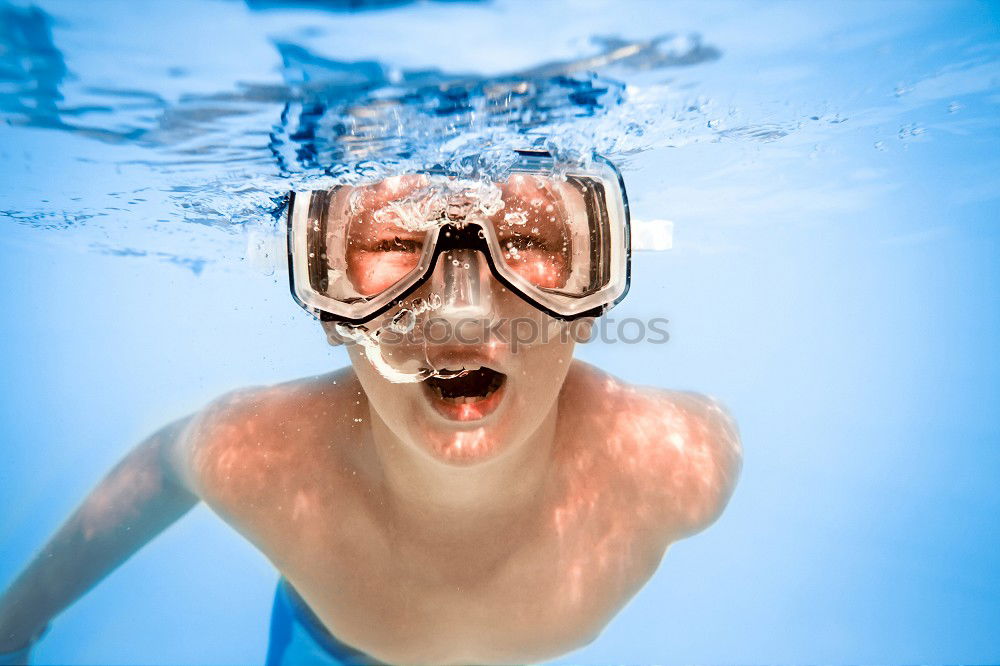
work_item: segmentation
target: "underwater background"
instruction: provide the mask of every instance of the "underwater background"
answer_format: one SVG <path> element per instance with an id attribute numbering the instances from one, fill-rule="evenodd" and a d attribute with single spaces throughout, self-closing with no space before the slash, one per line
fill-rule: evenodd
<path id="1" fill-rule="evenodd" d="M 544 146 L 570 156 L 596 147 L 623 169 L 639 243 L 629 297 L 607 316 L 670 319 L 668 344 L 582 344 L 576 355 L 630 382 L 709 393 L 729 406 L 741 428 L 745 459 L 741 481 L 725 514 L 704 533 L 671 547 L 656 575 L 592 644 L 553 663 L 995 663 L 1000 661 L 1000 424 L 1000 245 L 1000 4 L 993 2 L 786 3 L 237 1 L 98 3 L 0 0 L 0 477 L 0 586 L 6 585 L 103 474 L 145 435 L 229 390 L 325 372 L 348 362 L 289 296 L 279 234 L 287 190 L 490 152 L 497 161 L 516 143 Z M 33 653 L 37 664 L 226 664 L 263 662 L 276 572 L 261 554 L 202 506 L 161 535 L 60 617 Z"/>

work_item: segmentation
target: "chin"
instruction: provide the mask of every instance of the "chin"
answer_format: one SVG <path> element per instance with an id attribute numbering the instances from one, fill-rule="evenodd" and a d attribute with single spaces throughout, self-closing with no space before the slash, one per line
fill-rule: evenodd
<path id="1" fill-rule="evenodd" d="M 502 454 L 512 443 L 512 426 L 517 410 L 513 408 L 513 393 L 507 382 L 484 372 L 480 378 L 472 377 L 471 381 L 482 381 L 482 390 L 471 397 L 450 395 L 446 386 L 442 397 L 441 382 L 460 382 L 462 379 L 449 380 L 433 379 L 422 382 L 420 394 L 419 422 L 411 432 L 418 444 L 436 460 L 452 465 L 467 466 L 485 462 Z"/>
<path id="2" fill-rule="evenodd" d="M 493 429 L 486 426 L 475 426 L 447 432 L 438 429 L 421 440 L 421 444 L 425 450 L 437 460 L 450 465 L 466 467 L 486 462 L 496 457 L 506 449 L 504 438 L 499 436 Z"/>
<path id="3" fill-rule="evenodd" d="M 421 420 L 411 432 L 414 439 L 420 447 L 437 461 L 456 466 L 470 466 L 486 462 L 499 456 L 513 445 L 513 440 L 509 421 L 493 418 L 471 421 L 459 421 L 451 420 L 444 422 L 440 415 L 424 408 Z"/>

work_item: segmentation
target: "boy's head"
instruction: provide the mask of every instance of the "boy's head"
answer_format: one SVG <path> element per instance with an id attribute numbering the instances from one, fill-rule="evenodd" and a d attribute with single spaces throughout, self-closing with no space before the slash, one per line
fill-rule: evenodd
<path id="1" fill-rule="evenodd" d="M 297 195 L 289 214 L 289 254 L 293 296 L 321 318 L 331 343 L 348 342 L 349 355 L 374 412 L 400 440 L 443 462 L 462 465 L 487 460 L 526 442 L 552 408 L 569 368 L 575 340 L 587 337 L 593 317 L 623 298 L 628 286 L 628 208 L 617 172 L 605 161 L 595 169 L 555 173 L 551 162 L 532 154 L 503 181 L 470 181 L 439 173 L 412 174 L 363 185 Z"/>

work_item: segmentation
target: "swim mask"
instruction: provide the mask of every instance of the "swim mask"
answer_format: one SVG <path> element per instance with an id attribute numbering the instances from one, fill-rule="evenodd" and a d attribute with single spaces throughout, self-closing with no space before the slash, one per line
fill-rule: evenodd
<path id="1" fill-rule="evenodd" d="M 584 168 L 558 167 L 548 152 L 520 151 L 503 181 L 472 180 L 441 169 L 387 178 L 370 183 L 292 194 L 288 211 L 288 256 L 291 293 L 301 306 L 322 320 L 354 325 L 363 324 L 388 311 L 437 274 L 453 272 L 476 277 L 481 259 L 497 281 L 539 310 L 564 321 L 601 314 L 626 296 L 630 277 L 629 211 L 624 186 L 618 170 L 607 160 L 595 155 Z M 443 289 L 475 290 L 478 286 L 467 278 L 461 281 L 444 280 Z M 444 271 L 434 271 L 439 261 L 445 261 Z"/>

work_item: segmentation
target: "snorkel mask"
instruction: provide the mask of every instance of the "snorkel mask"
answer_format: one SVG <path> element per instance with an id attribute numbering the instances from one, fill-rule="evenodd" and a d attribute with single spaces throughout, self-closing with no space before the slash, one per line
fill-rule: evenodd
<path id="1" fill-rule="evenodd" d="M 490 274 L 502 285 L 542 312 L 565 321 L 600 315 L 626 297 L 630 278 L 629 210 L 620 172 L 607 160 L 596 155 L 585 168 L 558 167 L 548 152 L 517 151 L 517 158 L 503 182 L 474 181 L 440 169 L 388 178 L 374 183 L 292 194 L 288 212 L 288 256 L 291 293 L 300 306 L 320 319 L 350 326 L 364 325 L 400 305 L 409 295 L 437 275 L 434 292 L 447 303 L 475 308 Z M 443 270 L 434 270 L 444 260 Z"/>

